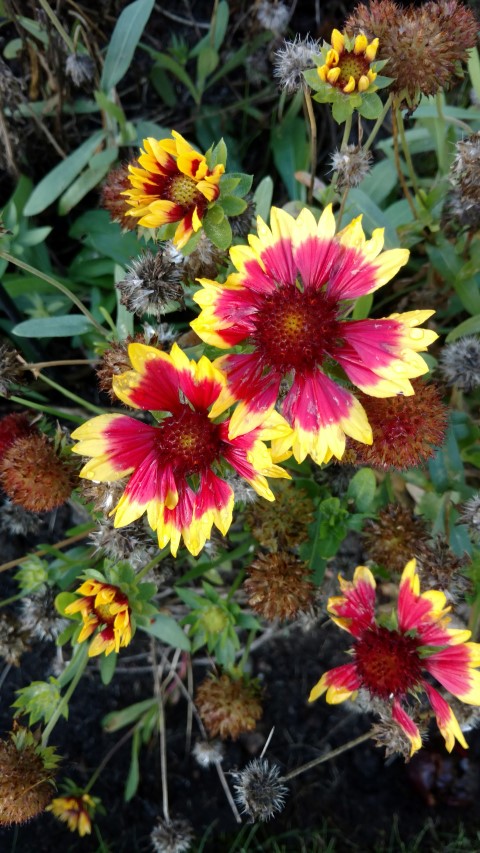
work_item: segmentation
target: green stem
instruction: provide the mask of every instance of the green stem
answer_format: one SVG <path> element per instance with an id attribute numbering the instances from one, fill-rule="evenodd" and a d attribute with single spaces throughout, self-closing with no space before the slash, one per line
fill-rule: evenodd
<path id="1" fill-rule="evenodd" d="M 69 360 L 58 360 L 24 364 L 24 369 L 33 372 L 43 369 L 52 367 L 63 366 L 83 365 L 96 363 L 99 359 L 73 359 Z"/>
<path id="2" fill-rule="evenodd" d="M 410 152 L 406 138 L 403 117 L 400 109 L 398 107 L 397 112 L 397 125 L 398 129 L 403 152 L 407 166 L 410 179 L 414 192 L 418 197 L 419 189 L 418 182 Z"/>
<path id="3" fill-rule="evenodd" d="M 47 548 L 42 548 L 33 552 L 33 556 L 40 557 L 52 552 L 51 549 L 57 549 L 59 550 L 84 539 L 89 536 L 96 526 L 93 522 L 88 529 L 55 543 Z M 8 570 L 24 562 L 32 556 L 30 553 L 0 565 L 0 573 Z"/>
<path id="4" fill-rule="evenodd" d="M 257 628 L 252 628 L 249 633 L 246 641 L 245 648 L 240 661 L 238 665 L 238 669 L 243 673 L 245 665 L 248 659 L 249 654 L 251 645 L 257 633 Z"/>
<path id="5" fill-rule="evenodd" d="M 72 303 L 76 305 L 79 309 L 101 335 L 105 337 L 111 334 L 98 323 L 90 312 L 76 296 L 67 287 L 57 280 L 6 252 L 0 251 L 0 257 L 13 264 L 34 276 L 39 278 L 45 281 L 63 293 Z"/>
<path id="6" fill-rule="evenodd" d="M 46 414 L 50 414 L 56 417 L 65 419 L 77 424 L 81 424 L 84 422 L 84 418 L 72 415 L 62 410 L 36 403 L 15 395 L 10 395 L 9 399 L 26 407 Z"/>
<path id="7" fill-rule="evenodd" d="M 342 196 L 341 202 L 338 214 L 337 225 L 337 230 L 340 230 L 346 202 L 348 195 L 350 187 L 346 187 L 346 188 Z"/>
<path id="8" fill-rule="evenodd" d="M 72 40 L 55 14 L 46 0 L 38 0 L 38 1 L 50 19 L 53 25 L 67 46 L 71 53 L 75 53 L 75 47 Z"/>
<path id="9" fill-rule="evenodd" d="M 49 737 L 63 712 L 68 707 L 68 703 L 82 677 L 88 662 L 88 645 L 81 644 L 77 647 L 77 651 L 70 663 L 69 667 L 73 668 L 73 663 L 78 667 L 66 691 L 54 712 L 48 724 L 43 733 L 41 743 L 43 747 L 47 746 Z M 68 668 L 64 671 L 63 676 L 68 672 Z"/>
<path id="10" fill-rule="evenodd" d="M 239 587 L 242 582 L 244 578 L 245 572 L 241 569 L 237 574 L 234 581 L 231 586 L 227 595 L 226 600 L 227 602 L 231 601 L 234 594 Z"/>
<path id="11" fill-rule="evenodd" d="M 399 110 L 397 109 L 392 110 L 393 134 L 393 138 L 394 160 L 398 176 L 404 195 L 412 212 L 414 219 L 417 219 L 417 213 L 414 201 L 407 185 L 401 164 L 398 143 L 398 134 L 397 119 Z"/>
<path id="12" fill-rule="evenodd" d="M 340 152 L 346 149 L 350 135 L 352 124 L 352 118 L 353 114 L 350 114 L 347 118 L 345 122 L 345 126 L 342 140 L 340 148 Z"/>
<path id="13" fill-rule="evenodd" d="M 105 410 L 84 400 L 75 394 L 54 381 L 41 372 L 38 377 L 41 380 L 51 387 L 58 391 L 68 398 L 75 402 L 80 406 L 85 409 L 99 415 L 105 414 Z"/>
<path id="14" fill-rule="evenodd" d="M 304 100 L 309 121 L 310 131 L 310 185 L 308 191 L 308 197 L 307 199 L 309 204 L 313 204 L 313 198 L 317 160 L 317 128 L 310 91 L 306 83 L 303 87 Z"/>
<path id="15" fill-rule="evenodd" d="M 136 579 L 137 581 L 141 579 L 153 568 L 157 565 L 164 559 L 168 552 L 168 546 L 166 546 L 136 574 Z"/>
<path id="16" fill-rule="evenodd" d="M 320 764 L 330 760 L 366 741 L 371 738 L 371 733 L 370 731 L 327 753 L 299 767 L 283 776 L 278 780 L 283 782 L 288 781 Z"/>
<path id="17" fill-rule="evenodd" d="M 363 148 L 364 152 L 365 151 L 369 150 L 375 139 L 379 131 L 392 104 L 394 94 L 390 93 L 382 111 L 375 124 Z"/>

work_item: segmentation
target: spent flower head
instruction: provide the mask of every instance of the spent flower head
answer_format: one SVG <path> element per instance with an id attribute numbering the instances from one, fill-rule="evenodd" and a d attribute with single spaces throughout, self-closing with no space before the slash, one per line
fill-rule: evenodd
<path id="1" fill-rule="evenodd" d="M 219 741 L 214 740 L 212 741 L 201 740 L 196 742 L 193 748 L 193 754 L 198 764 L 203 768 L 207 768 L 213 765 L 218 765 L 223 761 L 224 755 L 224 745 Z"/>
<path id="2" fill-rule="evenodd" d="M 273 551 L 298 548 L 308 537 L 308 529 L 314 518 L 314 504 L 312 499 L 306 491 L 289 483 L 282 482 L 275 489 L 275 504 L 258 501 L 247 507 L 245 514 L 245 522 L 254 537 L 263 547 Z"/>
<path id="3" fill-rule="evenodd" d="M 367 556 L 374 562 L 380 566 L 386 567 L 396 572 L 401 572 L 412 555 L 416 555 L 421 544 L 427 542 L 430 536 L 426 523 L 422 518 L 414 515 L 411 510 L 399 504 L 390 504 L 380 510 L 376 518 L 367 520 L 366 524 L 362 532 L 362 540 Z"/>
<path id="4" fill-rule="evenodd" d="M 467 526 L 470 534 L 475 541 L 478 541 L 480 537 L 480 492 L 477 492 L 468 499 L 462 506 L 460 516 L 460 521 Z"/>
<path id="5" fill-rule="evenodd" d="M 44 585 L 22 599 L 20 620 L 23 630 L 34 639 L 42 641 L 55 641 L 67 626 L 69 622 L 60 616 L 55 607 L 56 592 L 52 587 Z"/>
<path id="6" fill-rule="evenodd" d="M 257 682 L 247 680 L 243 677 L 235 677 L 224 674 L 220 676 L 210 675 L 198 686 L 195 697 L 195 702 L 201 718 L 210 737 L 214 738 L 218 736 L 223 740 L 230 736 L 235 741 L 241 733 L 254 730 L 258 721 L 262 717 L 261 692 Z"/>
<path id="7" fill-rule="evenodd" d="M 277 34 L 283 33 L 287 27 L 290 19 L 291 12 L 287 5 L 280 0 L 257 0 L 255 7 L 255 13 L 258 21 L 263 28 Z"/>
<path id="8" fill-rule="evenodd" d="M 373 156 L 370 150 L 365 150 L 360 146 L 351 144 L 342 149 L 335 150 L 331 156 L 331 162 L 332 170 L 337 173 L 337 185 L 340 190 L 344 190 L 348 188 L 357 187 L 369 173 L 373 159 Z"/>
<path id="9" fill-rule="evenodd" d="M 52 799 L 55 788 L 55 776 L 60 757 L 56 755 L 54 747 L 42 747 L 30 730 L 15 724 L 13 730 L 6 739 L 0 740 L 0 826 L 8 826 L 12 824 L 21 824 L 35 817 L 44 811 Z"/>
<path id="10" fill-rule="evenodd" d="M 129 190 L 130 186 L 129 173 L 129 166 L 138 166 L 138 160 L 133 160 L 129 163 L 124 163 L 109 172 L 106 179 L 101 188 L 100 193 L 100 203 L 103 208 L 108 211 L 112 221 L 119 223 L 124 230 L 136 230 L 137 225 L 134 218 L 129 215 L 130 206 L 124 195 L 125 191 Z"/>
<path id="11" fill-rule="evenodd" d="M 305 85 L 304 72 L 308 69 L 313 68 L 315 64 L 314 57 L 319 53 L 320 47 L 318 41 L 308 36 L 304 38 L 297 34 L 294 40 L 285 40 L 283 46 L 275 51 L 273 75 L 278 79 L 279 86 L 290 94 L 299 91 Z"/>
<path id="12" fill-rule="evenodd" d="M 293 555 L 286 552 L 278 552 L 259 556 L 247 569 L 248 576 L 243 585 L 248 597 L 248 604 L 255 611 L 269 620 L 279 619 L 280 621 L 295 618 L 299 611 L 307 610 L 313 600 L 315 587 L 311 580 L 311 573 L 306 564 Z"/>
<path id="13" fill-rule="evenodd" d="M 24 384 L 24 376 L 25 374 L 24 361 L 18 352 L 7 344 L 0 344 L 0 396 L 9 397 L 13 390 L 12 386 L 18 384 Z"/>
<path id="14" fill-rule="evenodd" d="M 0 484 L 11 501 L 29 511 L 42 512 L 54 509 L 67 501 L 78 480 L 78 476 L 73 466 L 59 455 L 55 443 L 45 435 L 38 433 L 18 438 L 8 447 L 0 461 Z"/>
<path id="15" fill-rule="evenodd" d="M 23 654 L 30 649 L 28 631 L 17 616 L 3 609 L 0 612 L 0 656 L 4 659 L 6 663 L 12 666 L 19 667 Z"/>
<path id="16" fill-rule="evenodd" d="M 186 820 L 182 818 L 168 819 L 159 818 L 155 826 L 150 835 L 151 844 L 155 853 L 186 853 L 191 850 L 191 846 L 194 840 L 194 833 L 191 824 Z"/>
<path id="17" fill-rule="evenodd" d="M 65 70 L 68 76 L 77 88 L 84 86 L 92 82 L 95 75 L 95 64 L 91 56 L 74 52 L 67 57 L 65 65 Z"/>
<path id="18" fill-rule="evenodd" d="M 172 261 L 168 243 L 160 246 L 155 253 L 149 250 L 145 251 L 127 267 L 125 278 L 117 283 L 116 287 L 120 292 L 120 301 L 131 313 L 139 315 L 148 314 L 160 318 L 172 302 L 184 304 L 184 292 L 182 284 L 182 268 L 174 259 Z"/>
<path id="19" fill-rule="evenodd" d="M 476 335 L 468 335 L 444 346 L 439 359 L 439 369 L 446 383 L 456 387 L 466 392 L 470 392 L 480 386 L 480 337 Z"/>
<path id="20" fill-rule="evenodd" d="M 242 813 L 249 816 L 251 822 L 266 822 L 283 810 L 288 790 L 281 780 L 281 772 L 279 766 L 271 763 L 265 758 L 251 760 L 241 771 L 233 773 L 234 780 L 235 799 L 242 809 Z"/>

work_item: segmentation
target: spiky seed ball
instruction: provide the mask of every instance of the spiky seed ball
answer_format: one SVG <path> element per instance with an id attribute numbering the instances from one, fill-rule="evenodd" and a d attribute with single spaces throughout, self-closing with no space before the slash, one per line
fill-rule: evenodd
<path id="1" fill-rule="evenodd" d="M 158 551 L 158 547 L 141 522 L 133 523 L 126 529 L 114 528 L 112 520 L 99 518 L 97 529 L 91 533 L 89 539 L 95 546 L 95 553 L 103 552 L 108 557 L 116 562 L 127 560 L 135 570 L 140 568 L 153 558 Z"/>
<path id="2" fill-rule="evenodd" d="M 15 383 L 20 384 L 24 381 L 25 369 L 21 357 L 17 351 L 6 344 L 0 344 L 0 395 L 4 396 L 8 398 L 12 392 L 11 386 Z"/>
<path id="3" fill-rule="evenodd" d="M 397 572 L 402 572 L 406 563 L 416 555 L 419 545 L 428 541 L 429 533 L 426 525 L 422 518 L 413 515 L 409 509 L 398 504 L 390 504 L 379 511 L 377 518 L 368 520 L 362 533 L 362 541 L 369 558 L 379 565 Z"/>
<path id="4" fill-rule="evenodd" d="M 402 728 L 391 718 L 386 717 L 373 724 L 371 728 L 371 736 L 376 746 L 385 749 L 385 757 L 401 755 L 407 764 L 411 757 L 411 742 L 406 735 Z M 422 728 L 417 724 L 420 730 L 421 736 L 426 733 L 425 723 Z"/>
<path id="5" fill-rule="evenodd" d="M 80 480 L 80 491 L 82 496 L 86 503 L 92 503 L 92 511 L 98 513 L 103 513 L 108 515 L 118 502 L 124 490 L 125 486 L 125 482 L 101 483 L 94 481 Z"/>
<path id="6" fill-rule="evenodd" d="M 186 853 L 190 850 L 194 839 L 194 835 L 192 827 L 188 821 L 184 819 L 165 820 L 160 818 L 151 833 L 150 838 L 155 853 Z"/>
<path id="7" fill-rule="evenodd" d="M 287 27 L 290 17 L 290 9 L 280 0 L 259 0 L 256 5 L 256 16 L 258 21 L 262 27 L 275 33 L 283 33 Z"/>
<path id="8" fill-rule="evenodd" d="M 320 46 L 318 40 L 311 39 L 308 35 L 305 39 L 297 34 L 293 41 L 285 40 L 283 46 L 274 52 L 273 74 L 278 80 L 278 85 L 288 93 L 292 94 L 302 89 L 305 83 L 304 76 L 305 71 L 315 66 L 314 56 L 320 52 Z"/>
<path id="9" fill-rule="evenodd" d="M 244 583 L 244 588 L 248 596 L 249 606 L 269 620 L 277 619 L 281 620 L 290 619 L 296 616 L 298 612 L 307 609 L 313 601 L 315 587 L 310 579 L 311 575 L 306 564 L 290 553 L 273 553 L 258 557 L 255 561 L 247 570 L 249 576 Z"/>
<path id="10" fill-rule="evenodd" d="M 103 208 L 107 210 L 112 220 L 119 223 L 124 230 L 129 230 L 133 231 L 137 229 L 137 223 L 134 217 L 128 216 L 127 212 L 131 209 L 122 193 L 131 187 L 129 176 L 129 166 L 138 166 L 138 161 L 134 160 L 129 163 L 125 163 L 109 172 L 100 192 L 100 203 Z"/>
<path id="11" fill-rule="evenodd" d="M 8 826 L 12 824 L 22 824 L 43 812 L 53 797 L 55 769 L 58 759 L 52 748 L 41 748 L 29 731 L 20 727 L 11 733 L 8 739 L 0 740 L 0 826 Z"/>
<path id="12" fill-rule="evenodd" d="M 95 64 L 92 58 L 86 54 L 73 53 L 68 56 L 65 65 L 65 71 L 77 88 L 89 83 L 93 81 L 95 73 Z"/>
<path id="13" fill-rule="evenodd" d="M 4 659 L 6 663 L 17 667 L 20 665 L 21 657 L 30 647 L 28 643 L 28 633 L 18 619 L 12 614 L 4 610 L 0 610 L 0 656 Z"/>
<path id="14" fill-rule="evenodd" d="M 73 489 L 77 484 L 78 478 L 74 468 L 58 456 L 53 443 L 44 435 L 38 434 L 17 439 L 7 450 L 0 462 L 0 483 L 11 501 L 32 512 L 45 512 L 63 504 L 70 496 Z"/>
<path id="15" fill-rule="evenodd" d="M 120 292 L 120 301 L 131 313 L 139 315 L 148 314 L 158 318 L 162 316 L 169 303 L 176 302 L 183 305 L 184 297 L 182 282 L 182 266 L 171 259 L 168 249 L 168 244 L 164 244 L 154 253 L 149 250 L 145 251 L 127 267 L 125 278 L 117 283 L 116 287 Z"/>
<path id="16" fill-rule="evenodd" d="M 474 540 L 478 540 L 480 536 L 480 492 L 478 492 L 468 499 L 462 507 L 459 520 L 467 526 L 470 534 Z"/>
<path id="17" fill-rule="evenodd" d="M 219 764 L 223 761 L 224 755 L 224 749 L 223 744 L 219 741 L 209 741 L 203 740 L 196 742 L 193 748 L 193 755 L 197 762 L 201 767 L 206 768 Z"/>
<path id="18" fill-rule="evenodd" d="M 282 782 L 280 768 L 275 764 L 271 764 L 266 758 L 254 759 L 246 765 L 244 769 L 233 774 L 235 781 L 234 787 L 235 791 L 235 799 L 242 809 L 242 813 L 249 816 L 251 822 L 264 822 L 269 820 L 276 814 L 283 810 L 288 789 Z"/>
<path id="19" fill-rule="evenodd" d="M 422 588 L 431 589 L 441 589 L 449 600 L 455 603 L 463 601 L 471 586 L 471 582 L 464 573 L 470 561 L 467 556 L 459 557 L 450 549 L 448 542 L 442 537 L 438 536 L 433 541 L 420 543 L 416 551 L 416 556 Z"/>
<path id="20" fill-rule="evenodd" d="M 335 150 L 331 156 L 331 162 L 332 170 L 337 173 L 337 185 L 340 190 L 357 187 L 370 172 L 373 157 L 371 152 L 356 145 L 348 145 L 344 150 Z"/>
<path id="21" fill-rule="evenodd" d="M 346 24 L 347 30 L 356 34 L 363 32 L 369 39 L 379 37 L 379 48 L 376 59 L 389 61 L 384 73 L 394 79 L 391 88 L 393 92 L 406 98 L 409 106 L 417 106 L 421 94 L 432 95 L 453 86 L 459 77 L 459 65 L 468 61 L 468 50 L 476 45 L 478 26 L 473 12 L 459 0 L 431 0 L 418 6 L 414 5 L 403 7 L 390 0 L 371 0 L 369 5 L 359 4 L 348 18 Z"/>
<path id="22" fill-rule="evenodd" d="M 364 465 L 382 470 L 394 469 L 401 470 L 425 464 L 443 443 L 447 426 L 447 410 L 436 387 L 432 384 L 426 384 L 421 380 L 414 380 L 412 384 L 416 393 L 412 396 L 399 395 L 387 398 L 375 398 L 361 392 L 357 395 L 365 410 L 373 432 L 373 442 L 371 446 L 365 445 L 349 440 L 345 457 L 346 462 Z"/>
<path id="23" fill-rule="evenodd" d="M 439 369 L 444 379 L 448 385 L 454 385 L 458 388 L 468 393 L 480 386 L 480 337 L 476 335 L 469 335 L 446 345 L 442 350 L 439 361 Z"/>
<path id="24" fill-rule="evenodd" d="M 57 611 L 55 605 L 56 592 L 52 587 L 44 586 L 22 599 L 20 621 L 22 628 L 30 637 L 42 641 L 55 641 L 70 622 L 66 619 L 62 618 Z"/>
<path id="25" fill-rule="evenodd" d="M 38 431 L 35 426 L 32 426 L 29 417 L 23 413 L 12 413 L 0 419 L 0 456 L 2 456 L 5 452 L 17 439 L 33 435 L 38 435 Z"/>
<path id="26" fill-rule="evenodd" d="M 455 156 L 450 169 L 449 179 L 452 186 L 458 189 L 465 203 L 470 203 L 478 205 L 480 202 L 480 132 L 475 132 L 465 139 L 457 141 L 455 148 Z"/>
<path id="27" fill-rule="evenodd" d="M 194 283 L 197 278 L 207 278 L 216 279 L 221 271 L 227 267 L 229 260 L 228 252 L 220 250 L 206 236 L 202 230 L 196 248 L 188 255 L 184 257 L 172 244 L 169 244 L 171 253 L 173 258 L 175 251 L 181 258 L 182 279 L 185 284 Z M 230 222 L 232 229 L 232 233 L 238 233 L 234 230 L 236 220 L 240 220 L 244 214 L 239 215 L 241 216 L 231 218 Z M 246 232 L 250 233 L 251 229 Z"/>
<path id="28" fill-rule="evenodd" d="M 236 679 L 226 674 L 219 676 L 209 676 L 201 683 L 197 689 L 195 700 L 200 716 L 210 737 L 214 738 L 218 736 L 223 740 L 230 736 L 235 741 L 241 733 L 254 730 L 263 712 L 260 697 L 260 689 L 258 685 L 241 677 Z"/>
<path id="29" fill-rule="evenodd" d="M 275 502 L 259 501 L 249 506 L 245 514 L 245 520 L 248 527 L 257 541 L 264 547 L 272 551 L 296 547 L 308 538 L 308 528 L 314 519 L 314 503 L 305 491 L 290 484 L 282 483 L 275 487 Z"/>

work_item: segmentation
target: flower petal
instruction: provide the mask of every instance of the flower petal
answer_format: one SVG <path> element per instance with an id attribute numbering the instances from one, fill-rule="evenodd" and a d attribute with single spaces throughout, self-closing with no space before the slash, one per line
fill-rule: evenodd
<path id="1" fill-rule="evenodd" d="M 445 740 L 445 745 L 448 752 L 452 751 L 455 745 L 455 739 L 459 742 L 463 748 L 467 749 L 468 745 L 464 737 L 457 720 L 450 706 L 444 698 L 428 683 L 424 682 L 423 686 L 428 697 L 436 718 L 438 726 Z"/>
<path id="2" fill-rule="evenodd" d="M 312 689 L 310 693 L 308 701 L 313 702 L 326 692 L 326 701 L 330 704 L 338 704 L 350 698 L 354 698 L 354 695 L 361 686 L 361 680 L 357 672 L 356 665 L 352 663 L 334 668 L 326 672 Z"/>

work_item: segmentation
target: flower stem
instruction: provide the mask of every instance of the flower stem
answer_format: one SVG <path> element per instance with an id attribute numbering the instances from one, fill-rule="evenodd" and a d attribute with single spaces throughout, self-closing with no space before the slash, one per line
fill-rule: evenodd
<path id="1" fill-rule="evenodd" d="M 39 0 L 39 3 L 50 19 L 53 25 L 65 43 L 71 53 L 75 53 L 75 48 L 72 40 L 57 17 L 47 1 L 48 0 Z"/>
<path id="2" fill-rule="evenodd" d="M 368 740 L 371 736 L 370 731 L 323 755 L 293 770 L 282 777 L 279 781 L 283 782 L 288 781 L 322 763 L 326 762 L 355 747 Z"/>
<path id="3" fill-rule="evenodd" d="M 105 410 L 84 400 L 75 394 L 54 381 L 49 377 L 42 373 L 39 373 L 37 377 L 48 385 L 61 393 L 69 399 L 85 409 L 99 415 L 105 414 Z"/>
<path id="4" fill-rule="evenodd" d="M 62 540 L 47 548 L 40 549 L 34 552 L 34 556 L 40 557 L 50 553 L 52 548 L 61 549 L 85 538 L 94 530 L 96 525 L 92 524 L 88 529 Z M 15 567 L 28 559 L 33 555 L 27 554 L 20 557 L 0 565 L 0 573 L 1 573 Z"/>
<path id="5" fill-rule="evenodd" d="M 65 419 L 77 424 L 82 424 L 85 418 L 73 415 L 63 410 L 36 403 L 15 395 L 10 395 L 9 399 L 26 407 L 46 414 L 50 414 L 56 417 Z"/>
<path id="6" fill-rule="evenodd" d="M 54 367 L 61 366 L 84 365 L 97 363 L 98 359 L 72 359 L 70 360 L 58 360 L 24 364 L 24 369 L 34 373 L 39 370 Z"/>
<path id="7" fill-rule="evenodd" d="M 414 202 L 406 182 L 401 165 L 398 146 L 398 133 L 397 120 L 398 108 L 393 110 L 392 109 L 393 131 L 393 141 L 395 165 L 401 186 L 405 197 L 415 219 L 417 218 L 417 213 Z"/>
<path id="8" fill-rule="evenodd" d="M 143 578 L 148 572 L 162 561 L 168 552 L 168 546 L 166 546 L 136 574 L 136 579 L 137 581 Z"/>
<path id="9" fill-rule="evenodd" d="M 84 315 L 101 335 L 105 337 L 111 333 L 106 330 L 98 323 L 90 312 L 76 296 L 72 291 L 60 282 L 48 275 L 26 263 L 6 252 L 0 251 L 0 257 L 13 264 L 34 276 L 39 278 L 45 281 L 67 296 L 73 304 L 75 304 Z"/>
<path id="10" fill-rule="evenodd" d="M 68 707 L 68 703 L 82 677 L 88 662 L 88 645 L 82 644 L 78 647 L 69 665 L 72 669 L 74 664 L 77 668 L 75 673 L 65 693 L 60 701 L 43 733 L 41 743 L 43 747 L 47 746 L 49 737 L 63 712 Z M 65 676 L 66 669 L 62 675 Z"/>
<path id="11" fill-rule="evenodd" d="M 380 115 L 376 121 L 364 146 L 363 147 L 363 151 L 368 151 L 373 143 L 379 131 L 392 104 L 393 96 L 391 92 L 386 102 Z"/>
<path id="12" fill-rule="evenodd" d="M 309 205 L 313 203 L 313 197 L 317 160 L 317 127 L 314 113 L 312 100 L 309 87 L 305 84 L 303 87 L 304 101 L 309 121 L 310 131 L 310 185 L 308 189 L 308 195 L 307 200 Z"/>
<path id="13" fill-rule="evenodd" d="M 352 113 L 346 118 L 343 136 L 340 148 L 340 152 L 346 149 L 350 135 L 352 124 Z"/>
<path id="14" fill-rule="evenodd" d="M 396 118 L 403 152 L 406 161 L 410 179 L 415 195 L 418 195 L 419 191 L 418 182 L 409 148 L 406 139 L 403 117 L 400 109 L 398 109 Z"/>

